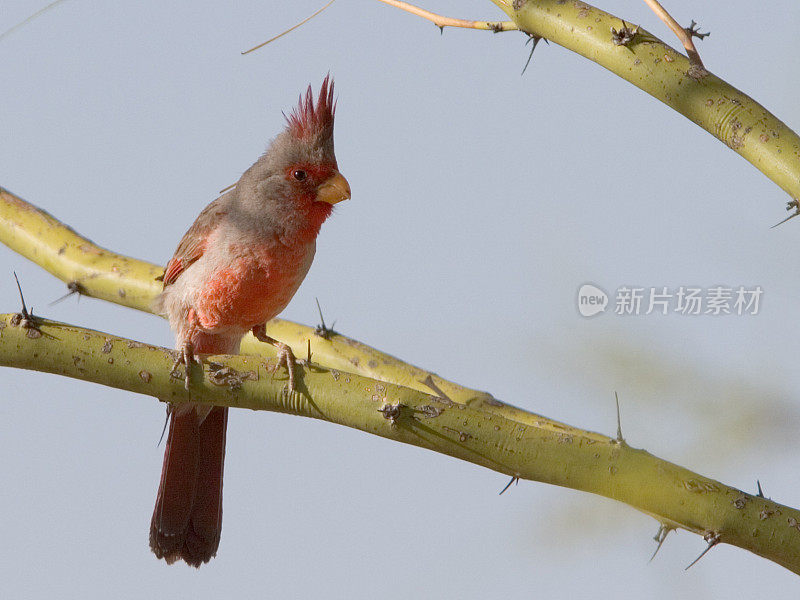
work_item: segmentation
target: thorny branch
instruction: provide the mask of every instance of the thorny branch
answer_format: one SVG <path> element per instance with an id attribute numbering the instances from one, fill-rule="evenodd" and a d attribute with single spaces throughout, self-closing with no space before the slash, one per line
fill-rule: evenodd
<path id="1" fill-rule="evenodd" d="M 465 28 L 483 30 L 489 30 L 496 33 L 501 32 L 519 30 L 518 26 L 512 21 L 477 21 L 446 17 L 426 10 L 404 1 L 398 0 L 377 0 L 415 15 L 432 22 L 442 30 L 446 27 Z"/>
<path id="2" fill-rule="evenodd" d="M 171 377 L 174 351 L 37 318 L 40 335 L 31 335 L 19 315 L 0 315 L 0 365 L 56 373 L 152 396 L 171 402 L 193 401 L 258 410 L 271 410 L 322 419 L 453 456 L 515 478 L 563 486 L 602 495 L 625 503 L 657 519 L 663 525 L 705 535 L 713 531 L 715 543 L 738 545 L 800 574 L 800 511 L 696 474 L 608 436 L 576 428 L 501 402 L 487 394 L 462 387 L 331 331 L 327 339 L 317 335 L 314 328 L 287 322 L 270 322 L 270 334 L 292 345 L 293 352 L 301 353 L 313 342 L 315 363 L 298 365 L 296 391 L 288 391 L 284 380 L 270 376 L 275 359 L 270 346 L 243 344 L 243 352 L 265 352 L 262 356 L 213 357 L 203 362 L 204 375 L 189 395 L 181 381 Z M 81 281 L 84 294 L 146 311 L 157 291 L 158 267 L 101 249 L 49 215 L 0 188 L 0 240 L 66 281 Z"/>
<path id="3" fill-rule="evenodd" d="M 688 58 L 648 32 L 582 1 L 568 2 L 551 0 L 490 0 L 511 18 L 507 29 L 517 28 L 532 40 L 545 39 L 586 57 L 640 88 L 703 128 L 754 165 L 792 197 L 786 209 L 793 212 L 784 222 L 800 213 L 800 137 L 755 100 L 706 70 L 692 41 L 693 37 L 704 37 L 709 34 L 698 32 L 694 23 L 688 28 L 681 28 L 656 0 L 647 0 L 650 7 L 666 21 L 684 43 Z M 468 21 L 441 16 L 398 0 L 378 0 L 431 21 L 441 27 L 447 25 L 481 29 L 493 29 L 495 24 L 487 21 Z"/>

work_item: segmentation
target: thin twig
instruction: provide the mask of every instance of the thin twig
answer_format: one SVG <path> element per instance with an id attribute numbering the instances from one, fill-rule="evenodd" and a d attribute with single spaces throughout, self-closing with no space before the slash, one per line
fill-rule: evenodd
<path id="1" fill-rule="evenodd" d="M 679 39 L 683 45 L 688 55 L 691 65 L 698 71 L 697 75 L 704 75 L 706 71 L 698 52 L 692 40 L 693 34 L 688 31 L 679 24 L 657 0 L 643 0 L 653 11 L 673 32 Z"/>
<path id="2" fill-rule="evenodd" d="M 328 8 L 335 0 L 328 0 L 330 1 L 311 15 L 295 25 L 270 39 L 241 53 L 243 55 L 244 55 L 259 49 L 298 28 L 318 15 Z"/>
<path id="3" fill-rule="evenodd" d="M 0 41 L 14 32 L 48 11 L 64 1 L 65 0 L 55 0 L 49 4 L 28 17 L 0 34 Z"/>
<path id="4" fill-rule="evenodd" d="M 440 30 L 447 26 L 452 27 L 485 30 L 490 30 L 496 33 L 504 31 L 514 31 L 519 29 L 517 25 L 512 21 L 503 21 L 499 22 L 485 21 L 476 21 L 447 17 L 431 12 L 406 2 L 399 0 L 378 0 L 381 2 L 423 18 L 435 24 Z"/>

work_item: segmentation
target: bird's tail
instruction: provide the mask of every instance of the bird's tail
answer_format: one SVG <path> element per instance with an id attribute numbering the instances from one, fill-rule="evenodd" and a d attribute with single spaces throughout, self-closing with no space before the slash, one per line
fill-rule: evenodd
<path id="1" fill-rule="evenodd" d="M 222 490 L 227 418 L 228 408 L 213 407 L 201 423 L 195 407 L 177 407 L 171 415 L 161 479 L 150 529 L 150 546 L 155 555 L 170 564 L 181 559 L 191 566 L 198 567 L 216 555 L 220 539 L 222 526 Z"/>
<path id="2" fill-rule="evenodd" d="M 222 493 L 228 408 L 186 404 L 172 406 L 161 478 L 150 528 L 150 547 L 155 555 L 170 564 L 182 559 L 191 566 L 198 567 L 216 555 L 220 540 L 222 525 Z M 238 348 L 238 340 L 233 344 L 211 337 L 194 345 L 197 353 L 235 353 Z"/>

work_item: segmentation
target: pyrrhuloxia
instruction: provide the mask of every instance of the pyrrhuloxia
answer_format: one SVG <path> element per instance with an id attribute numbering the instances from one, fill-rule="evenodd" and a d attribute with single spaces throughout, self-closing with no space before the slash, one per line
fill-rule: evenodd
<path id="1" fill-rule="evenodd" d="M 206 206 L 182 239 L 164 274 L 163 290 L 155 302 L 156 311 L 166 316 L 176 334 L 176 343 L 187 368 L 198 354 L 237 354 L 241 338 L 250 330 L 258 339 L 278 346 L 293 384 L 293 358 L 288 347 L 266 336 L 264 324 L 284 309 L 305 277 L 314 257 L 316 236 L 335 204 L 350 197 L 350 187 L 337 168 L 333 139 L 334 114 L 333 85 L 326 76 L 315 105 L 311 86 L 287 121 L 287 127 L 272 142 L 265 154 L 244 173 L 233 189 Z M 151 550 L 170 564 L 180 559 L 197 568 L 215 556 L 219 544 L 222 518 L 222 485 L 228 409 L 188 403 L 172 406 L 162 474 L 150 531 Z"/>

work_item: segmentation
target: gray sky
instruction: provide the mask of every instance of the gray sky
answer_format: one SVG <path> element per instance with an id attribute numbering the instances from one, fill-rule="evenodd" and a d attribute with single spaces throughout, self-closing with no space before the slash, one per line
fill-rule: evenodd
<path id="1" fill-rule="evenodd" d="M 587 429 L 614 432 L 614 391 L 620 394 L 624 430 L 629 444 L 751 492 L 759 478 L 768 497 L 800 506 L 800 477 L 795 459 L 799 421 L 796 318 L 798 220 L 772 230 L 789 198 L 758 171 L 709 135 L 629 84 L 556 45 L 540 45 L 526 74 L 519 76 L 528 53 L 522 35 L 446 30 L 369 0 L 340 0 L 316 20 L 251 56 L 238 53 L 307 17 L 321 2 L 109 2 L 69 0 L 1 41 L 0 185 L 38 205 L 104 247 L 163 264 L 198 212 L 258 157 L 306 86 L 332 73 L 338 95 L 336 153 L 354 194 L 323 227 L 314 266 L 284 317 L 314 324 L 316 296 L 338 331 L 517 405 Z M 782 568 L 728 545 L 716 548 L 688 572 L 683 570 L 705 547 L 699 536 L 671 535 L 652 565 L 656 522 L 623 505 L 574 491 L 525 482 L 498 498 L 507 478 L 476 466 L 322 422 L 266 413 L 232 412 L 228 431 L 224 530 L 218 557 L 199 571 L 154 560 L 146 539 L 164 451 L 157 445 L 165 410 L 154 399 L 52 376 L 0 369 L 0 466 L 3 545 L 0 576 L 9 598 L 165 597 L 523 598 L 601 593 L 619 598 L 746 597 L 795 598 L 797 578 Z M 700 46 L 709 69 L 755 97 L 797 131 L 800 10 L 792 0 L 732 11 L 729 2 L 670 0 L 665 4 L 682 23 L 694 18 L 713 33 Z M 154 317 L 84 298 L 46 306 L 65 291 L 63 284 L 2 246 L 0 284 L 3 313 L 19 308 L 11 270 L 19 274 L 29 304 L 44 316 L 171 347 L 168 325 Z M 613 295 L 619 287 L 762 287 L 760 311 L 756 316 L 602 315 L 586 320 L 576 310 L 576 290 L 589 281 Z M 600 6 L 675 43 L 642 2 L 608 1 Z M 494 19 L 501 15 L 490 2 L 435 0 L 424 6 L 455 17 Z M 45 1 L 2 0 L 0 32 L 40 9 Z"/>

